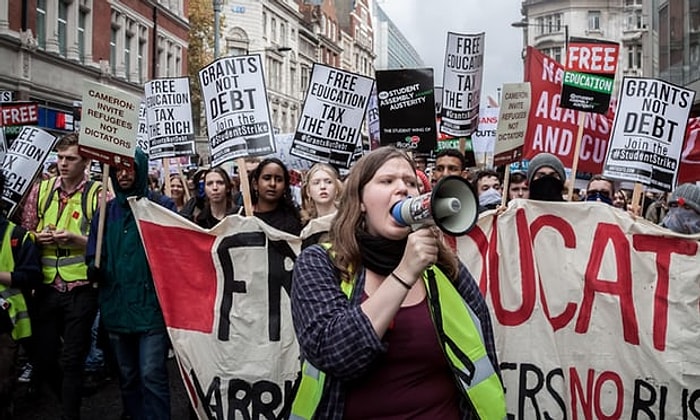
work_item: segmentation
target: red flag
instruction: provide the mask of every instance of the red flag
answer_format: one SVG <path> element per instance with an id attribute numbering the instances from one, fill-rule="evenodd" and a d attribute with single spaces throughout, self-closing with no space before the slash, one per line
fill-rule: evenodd
<path id="1" fill-rule="evenodd" d="M 678 184 L 689 182 L 694 182 L 700 180 L 700 117 L 695 117 L 688 120 L 683 148 L 681 156 L 681 163 L 679 167 L 678 180 Z"/>
<path id="2" fill-rule="evenodd" d="M 552 153 L 560 158 L 566 167 L 572 167 L 576 137 L 578 130 L 578 111 L 558 107 L 564 70 L 561 64 L 532 47 L 528 47 L 527 52 L 525 79 L 531 83 L 532 99 L 526 136 L 523 152 L 525 158 L 530 159 L 542 152 Z M 604 162 L 612 125 L 612 119 L 600 114 L 587 113 L 579 157 L 579 171 L 584 172 L 600 173 Z"/>

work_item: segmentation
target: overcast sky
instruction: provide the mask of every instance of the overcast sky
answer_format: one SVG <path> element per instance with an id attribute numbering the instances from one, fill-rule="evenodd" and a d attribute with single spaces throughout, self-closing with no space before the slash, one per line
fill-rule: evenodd
<path id="1" fill-rule="evenodd" d="M 523 74 L 521 54 L 522 48 L 522 29 L 512 28 L 510 24 L 522 19 L 520 12 L 521 0 L 376 0 L 421 56 L 427 66 L 434 68 L 436 85 L 441 85 L 447 32 L 470 33 L 485 32 L 484 74 L 482 88 L 482 104 L 487 94 L 497 98 L 497 89 L 504 83 L 521 82 Z"/>

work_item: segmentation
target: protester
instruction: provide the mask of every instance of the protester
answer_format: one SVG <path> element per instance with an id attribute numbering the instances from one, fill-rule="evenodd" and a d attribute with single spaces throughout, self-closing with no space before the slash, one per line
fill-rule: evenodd
<path id="1" fill-rule="evenodd" d="M 40 286 L 43 279 L 39 251 L 33 242 L 28 232 L 23 228 L 6 219 L 0 211 L 0 396 L 0 419 L 13 419 L 13 393 L 17 376 L 15 367 L 17 359 L 20 340 L 27 340 L 31 335 L 31 327 L 27 304 L 24 295 L 30 295 L 32 290 Z M 4 196 L 5 174 L 0 170 L 0 197 Z"/>
<path id="2" fill-rule="evenodd" d="M 566 176 L 563 164 L 556 156 L 548 153 L 540 153 L 533 158 L 529 163 L 527 181 L 529 189 L 529 199 L 541 201 L 564 201 L 562 194 L 563 194 Z"/>
<path id="3" fill-rule="evenodd" d="M 183 179 L 179 174 L 171 174 L 170 177 L 170 197 L 173 201 L 178 212 L 182 211 L 186 203 L 185 196 L 185 189 L 187 186 L 186 182 Z"/>
<path id="4" fill-rule="evenodd" d="M 439 181 L 442 177 L 453 175 L 462 177 L 466 179 L 468 174 L 466 167 L 466 161 L 463 153 L 456 149 L 444 149 L 437 154 L 435 166 L 432 171 L 433 181 L 435 182 Z"/>
<path id="5" fill-rule="evenodd" d="M 628 198 L 627 194 L 624 190 L 620 189 L 615 192 L 613 199 L 613 206 L 622 210 L 627 211 L 628 205 Z"/>
<path id="6" fill-rule="evenodd" d="M 272 227 L 299 236 L 302 228 L 300 214 L 293 201 L 290 188 L 290 173 L 282 161 L 276 158 L 267 158 L 261 162 L 253 172 L 251 179 L 252 203 L 254 207 L 254 215 Z"/>
<path id="7" fill-rule="evenodd" d="M 613 199 L 615 192 L 615 186 L 613 181 L 604 177 L 599 174 L 592 176 L 587 185 L 586 190 L 586 201 L 601 202 L 613 206 Z"/>
<path id="8" fill-rule="evenodd" d="M 486 169 L 478 172 L 473 181 L 474 188 L 477 193 L 479 202 L 479 212 L 496 209 L 502 203 L 501 187 L 502 189 L 500 177 L 496 171 Z"/>
<path id="9" fill-rule="evenodd" d="M 302 251 L 295 264 L 292 285 L 292 313 L 294 326 L 305 362 L 302 371 L 304 376 L 292 408 L 294 418 L 467 418 L 473 415 L 483 418 L 505 418 L 504 392 L 498 374 L 498 364 L 488 309 L 476 283 L 467 270 L 441 242 L 435 228 L 424 228 L 413 232 L 395 222 L 390 213 L 392 206 L 402 199 L 418 193 L 415 169 L 410 158 L 400 150 L 384 146 L 366 155 L 354 165 L 349 174 L 336 218 L 331 228 L 328 249 L 318 244 Z M 477 378 L 466 391 L 458 378 L 467 354 L 477 359 L 470 360 L 479 372 L 470 371 Z M 325 379 L 315 376 L 313 366 L 321 370 Z M 478 405 L 482 409 L 477 413 L 471 408 Z M 469 337 L 456 332 L 468 331 Z"/>
<path id="10" fill-rule="evenodd" d="M 215 167 L 207 170 L 203 175 L 205 196 L 204 204 L 202 210 L 194 219 L 195 223 L 204 228 L 209 229 L 215 226 L 228 215 L 236 214 L 241 209 L 233 203 L 231 180 L 225 170 L 221 167 Z"/>
<path id="11" fill-rule="evenodd" d="M 663 226 L 677 233 L 686 234 L 695 234 L 700 233 L 700 186 L 688 182 L 677 187 L 672 193 L 668 203 L 668 211 L 662 222 Z"/>
<path id="12" fill-rule="evenodd" d="M 315 163 L 309 170 L 306 175 L 302 190 L 302 202 L 301 219 L 304 226 L 312 219 L 332 214 L 337 211 L 337 200 L 342 190 L 342 185 L 340 181 L 338 171 L 330 165 L 325 163 Z"/>
<path id="13" fill-rule="evenodd" d="M 529 199 L 529 188 L 527 182 L 527 177 L 526 173 L 519 171 L 514 171 L 510 173 L 508 187 L 508 201 L 518 198 L 525 199 Z"/>
<path id="14" fill-rule="evenodd" d="M 93 222 L 88 245 L 87 261 L 90 266 L 90 280 L 99 283 L 99 297 L 101 317 L 119 368 L 119 380 L 125 414 L 134 419 L 170 419 L 170 400 L 168 374 L 166 363 L 169 346 L 169 340 L 143 244 L 139 235 L 137 224 L 127 200 L 131 196 L 140 199 L 153 197 L 148 185 L 148 166 L 147 157 L 140 149 L 136 149 L 134 167 L 127 169 L 110 169 L 110 177 L 114 186 L 116 197 L 107 204 L 105 219 L 104 236 L 101 250 L 97 251 L 97 217 Z M 158 204 L 174 211 L 176 206 L 168 197 L 160 195 Z M 99 269 L 95 265 L 95 258 L 98 251 L 101 255 Z"/>
<path id="15" fill-rule="evenodd" d="M 647 208 L 644 214 L 646 220 L 648 220 L 655 224 L 661 224 L 667 214 L 668 208 L 668 193 L 664 193 L 658 194 L 654 200 L 652 195 L 652 202 Z"/>
<path id="16" fill-rule="evenodd" d="M 47 382 L 52 390 L 61 400 L 62 411 L 61 416 L 65 419 L 79 419 L 80 411 L 84 361 L 89 351 L 92 324 L 97 311 L 97 291 L 87 280 L 87 267 L 84 261 L 85 249 L 91 220 L 97 206 L 101 185 L 97 182 L 89 180 L 86 170 L 90 161 L 78 153 L 78 133 L 72 133 L 62 137 L 56 146 L 59 175 L 34 186 L 28 197 L 23 216 L 23 227 L 33 232 L 41 249 L 43 272 L 43 284 L 35 290 L 35 311 L 33 320 L 34 366 L 33 374 L 37 383 Z"/>

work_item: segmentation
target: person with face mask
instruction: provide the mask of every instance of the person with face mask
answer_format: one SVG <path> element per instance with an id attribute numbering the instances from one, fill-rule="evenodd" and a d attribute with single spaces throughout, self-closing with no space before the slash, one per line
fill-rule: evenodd
<path id="1" fill-rule="evenodd" d="M 473 184 L 479 199 L 479 212 L 495 209 L 501 204 L 502 199 L 501 190 L 502 188 L 500 178 L 497 172 L 490 170 L 482 170 L 477 174 Z"/>
<path id="2" fill-rule="evenodd" d="M 598 174 L 591 177 L 586 189 L 586 201 L 601 202 L 612 206 L 615 193 L 615 189 L 613 181 Z"/>
<path id="3" fill-rule="evenodd" d="M 691 183 L 687 183 L 679 186 L 674 190 L 668 203 L 669 209 L 661 224 L 665 227 L 674 232 L 684 234 L 695 234 L 700 233 L 700 186 Z"/>
<path id="4" fill-rule="evenodd" d="M 553 155 L 548 153 L 540 153 L 529 162 L 528 175 L 529 195 L 529 199 L 541 201 L 564 201 L 562 194 L 566 177 L 564 167 L 560 159 Z"/>

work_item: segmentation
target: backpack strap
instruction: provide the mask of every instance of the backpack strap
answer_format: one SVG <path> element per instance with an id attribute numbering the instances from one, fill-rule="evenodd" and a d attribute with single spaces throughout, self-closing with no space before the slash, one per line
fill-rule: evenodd
<path id="1" fill-rule="evenodd" d="M 37 204 L 37 211 L 38 219 L 43 219 L 44 214 L 48 209 L 50 205 L 54 195 L 56 191 L 55 184 L 58 177 L 53 177 L 52 179 L 46 180 L 40 182 Z M 48 189 L 43 198 L 41 193 L 43 189 L 43 185 L 47 185 Z"/>
<path id="2" fill-rule="evenodd" d="M 99 193 L 102 189 L 102 185 L 92 180 L 88 180 L 84 186 L 81 198 L 82 221 L 81 222 L 81 233 L 86 235 L 90 224 L 97 207 Z"/>

